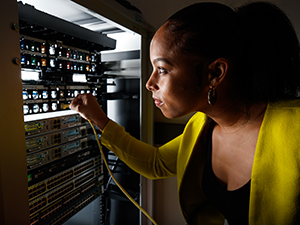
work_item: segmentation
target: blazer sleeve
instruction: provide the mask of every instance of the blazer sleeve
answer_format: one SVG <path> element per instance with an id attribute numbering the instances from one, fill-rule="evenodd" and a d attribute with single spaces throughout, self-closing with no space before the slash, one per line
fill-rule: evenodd
<path id="1" fill-rule="evenodd" d="M 181 135 L 162 146 L 157 148 L 139 140 L 135 138 L 125 131 L 124 127 L 119 125 L 113 121 L 109 121 L 102 133 L 101 138 L 101 143 L 110 150 L 119 158 L 131 168 L 135 171 L 149 179 L 156 179 L 170 177 L 176 175 L 176 171 L 177 157 L 179 147 L 181 139 Z"/>

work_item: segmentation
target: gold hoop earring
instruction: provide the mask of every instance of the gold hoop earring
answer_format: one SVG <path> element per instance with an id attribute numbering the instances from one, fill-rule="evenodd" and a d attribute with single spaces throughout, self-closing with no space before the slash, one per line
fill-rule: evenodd
<path id="1" fill-rule="evenodd" d="M 213 106 L 213 104 L 214 106 L 217 100 L 217 94 L 216 89 L 212 87 L 213 88 L 209 88 L 208 95 L 208 101 L 209 105 Z"/>

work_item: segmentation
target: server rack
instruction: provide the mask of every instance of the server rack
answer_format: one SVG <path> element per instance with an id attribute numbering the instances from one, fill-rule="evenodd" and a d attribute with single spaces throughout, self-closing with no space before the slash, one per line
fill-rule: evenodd
<path id="1" fill-rule="evenodd" d="M 128 206 L 122 195 L 115 189 L 115 185 L 109 181 L 91 129 L 89 124 L 76 113 L 69 110 L 68 105 L 74 96 L 80 93 L 92 93 L 98 100 L 105 112 L 112 102 L 115 111 L 121 110 L 129 102 L 138 113 L 138 117 L 123 116 L 114 119 L 130 130 L 138 138 L 142 139 L 141 124 L 141 89 L 141 76 L 128 79 L 117 72 L 123 69 L 117 68 L 123 60 L 129 57 L 111 54 L 101 57 L 101 51 L 115 48 L 116 41 L 104 35 L 90 30 L 40 11 L 31 6 L 18 3 L 19 24 L 18 22 L 20 46 L 20 59 L 16 58 L 14 63 L 21 64 L 22 78 L 22 92 L 26 157 L 30 224 L 70 224 L 83 218 L 78 212 L 93 205 L 98 205 L 99 215 L 93 219 L 94 224 L 108 224 L 107 221 L 113 220 L 113 224 L 123 224 L 126 219 L 132 224 L 139 224 L 138 212 L 131 209 L 127 212 Z M 133 194 L 138 201 L 140 197 L 139 182 L 139 176 L 117 160 L 113 154 L 107 151 L 108 156 L 111 167 L 125 186 L 133 186 Z M 131 59 L 140 59 L 140 51 L 129 52 Z M 128 179 L 123 179 L 126 175 L 133 180 L 128 184 Z M 76 76 L 86 81 L 74 81 Z M 132 124 L 132 120 L 136 122 L 134 126 L 128 127 L 128 123 Z M 115 89 L 109 93 L 108 89 Z M 126 208 L 120 209 L 120 205 Z M 115 56 L 112 61 L 111 55 Z"/>

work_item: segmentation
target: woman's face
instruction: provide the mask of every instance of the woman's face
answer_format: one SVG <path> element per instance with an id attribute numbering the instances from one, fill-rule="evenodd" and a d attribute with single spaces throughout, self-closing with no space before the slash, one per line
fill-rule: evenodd
<path id="1" fill-rule="evenodd" d="M 168 118 L 175 118 L 183 116 L 191 112 L 200 110 L 202 105 L 207 105 L 207 91 L 203 84 L 200 89 L 199 86 L 200 82 L 197 76 L 201 77 L 204 74 L 196 74 L 195 60 L 191 56 L 179 53 L 174 45 L 172 45 L 172 37 L 165 32 L 166 25 L 163 25 L 157 32 L 153 38 L 150 47 L 150 59 L 153 67 L 153 71 L 146 85 L 147 90 L 152 91 L 152 96 L 157 107 L 161 109 L 162 113 Z"/>

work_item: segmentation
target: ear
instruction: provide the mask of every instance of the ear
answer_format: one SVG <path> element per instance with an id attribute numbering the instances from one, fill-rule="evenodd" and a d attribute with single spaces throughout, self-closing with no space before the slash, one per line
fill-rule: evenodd
<path id="1" fill-rule="evenodd" d="M 228 62 L 227 60 L 223 58 L 220 58 L 216 60 L 209 64 L 208 68 L 209 72 L 208 75 L 208 79 L 209 87 L 211 88 L 215 88 L 223 81 L 227 74 L 228 68 Z"/>

